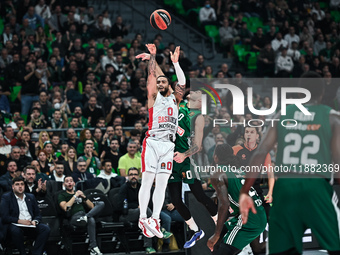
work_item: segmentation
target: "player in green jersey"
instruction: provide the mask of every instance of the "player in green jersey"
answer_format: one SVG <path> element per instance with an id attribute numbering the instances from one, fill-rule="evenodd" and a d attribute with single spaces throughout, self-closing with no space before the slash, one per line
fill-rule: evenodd
<path id="1" fill-rule="evenodd" d="M 214 252 L 214 247 L 221 235 L 224 223 L 229 231 L 224 236 L 218 250 L 213 253 L 217 255 L 236 255 L 245 247 L 258 237 L 264 230 L 267 223 L 267 219 L 264 207 L 263 208 L 261 198 L 253 187 L 250 187 L 249 194 L 257 209 L 257 214 L 250 213 L 248 221 L 246 224 L 242 224 L 242 217 L 240 213 L 238 201 L 241 189 L 244 182 L 244 172 L 240 168 L 239 162 L 236 156 L 234 155 L 232 147 L 227 144 L 216 145 L 214 156 L 214 162 L 221 168 L 214 173 L 211 179 L 213 185 L 217 193 L 219 204 L 218 215 L 218 219 L 214 234 L 214 235 L 210 237 L 207 244 L 211 251 Z M 228 209 L 230 205 L 232 212 L 233 218 L 227 221 Z"/>
<path id="2" fill-rule="evenodd" d="M 331 185 L 334 181 L 333 177 L 338 181 L 340 176 L 339 171 L 340 157 L 340 122 L 339 113 L 324 105 L 320 104 L 324 91 L 324 85 L 319 74 L 310 71 L 301 78 L 310 78 L 301 83 L 301 87 L 310 91 L 311 99 L 305 106 L 312 115 L 305 115 L 295 106 L 286 107 L 286 116 L 280 116 L 280 111 L 274 119 L 281 119 L 273 127 L 269 129 L 252 158 L 249 166 L 260 166 L 268 152 L 278 143 L 276 166 L 290 166 L 292 172 L 281 176 L 276 182 L 273 192 L 273 204 L 270 214 L 268 240 L 268 254 L 302 254 L 302 238 L 306 229 L 311 228 L 314 235 L 317 239 L 320 246 L 331 254 L 340 254 L 340 211 L 337 205 L 337 197 Z M 248 194 L 249 189 L 259 172 L 247 172 L 247 178 L 241 192 L 239 202 L 244 224 L 247 220 L 249 211 L 256 213 L 253 201 Z M 294 119 L 299 123 L 294 127 L 279 126 L 283 119 Z M 334 172 L 336 176 L 332 176 Z"/>
<path id="3" fill-rule="evenodd" d="M 200 112 L 202 101 L 201 102 L 202 95 L 201 91 L 197 91 L 191 91 L 188 104 L 180 103 L 178 121 L 178 130 L 176 136 L 174 160 L 173 170 L 168 182 L 169 191 L 172 199 L 172 203 L 183 218 L 189 227 L 194 233 L 192 233 L 192 237 L 185 243 L 184 248 L 191 248 L 199 240 L 204 237 L 204 231 L 198 227 L 189 210 L 184 204 L 182 200 L 182 181 L 188 184 L 196 199 L 206 207 L 214 221 L 216 222 L 217 218 L 217 207 L 211 199 L 204 193 L 200 179 L 199 173 L 195 171 L 195 167 L 190 167 L 196 165 L 191 155 L 193 155 L 201 150 L 204 128 L 204 118 Z"/>

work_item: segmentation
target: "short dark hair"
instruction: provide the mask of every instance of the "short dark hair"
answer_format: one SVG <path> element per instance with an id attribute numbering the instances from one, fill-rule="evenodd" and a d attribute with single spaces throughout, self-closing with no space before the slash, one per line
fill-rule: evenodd
<path id="1" fill-rule="evenodd" d="M 243 136 L 245 134 L 246 130 L 246 128 L 255 128 L 257 134 L 259 134 L 259 132 L 258 127 L 247 125 L 244 127 L 244 131 Z"/>
<path id="2" fill-rule="evenodd" d="M 159 75 L 156 79 L 157 80 L 159 78 L 163 77 L 167 79 L 169 86 L 171 83 L 171 82 L 169 78 L 167 76 L 163 75 Z"/>
<path id="3" fill-rule="evenodd" d="M 61 160 L 57 161 L 54 163 L 57 165 L 63 165 L 64 167 L 63 161 L 59 161 Z"/>
<path id="4" fill-rule="evenodd" d="M 37 170 L 35 166 L 30 165 L 26 166 L 23 170 L 23 171 L 25 175 L 28 169 L 32 169 L 36 172 L 34 173 L 37 173 Z"/>
<path id="5" fill-rule="evenodd" d="M 128 175 L 130 171 L 137 171 L 139 175 L 139 170 L 135 167 L 130 167 L 128 170 Z"/>
<path id="6" fill-rule="evenodd" d="M 4 128 L 4 132 L 7 132 L 8 128 L 12 128 L 13 130 L 13 127 L 11 126 L 7 126 Z"/>
<path id="7" fill-rule="evenodd" d="M 107 165 L 105 164 L 107 163 L 111 163 L 111 164 L 113 163 L 109 160 L 104 160 L 103 162 L 103 166 Z"/>
<path id="8" fill-rule="evenodd" d="M 19 177 L 14 177 L 12 180 L 12 185 L 13 185 L 17 182 L 24 182 L 24 178 L 21 176 L 17 176 Z"/>
<path id="9" fill-rule="evenodd" d="M 214 155 L 217 156 L 219 162 L 216 163 L 228 165 L 239 167 L 240 167 L 239 161 L 237 157 L 236 155 L 235 157 L 233 150 L 231 146 L 225 143 L 224 144 L 220 144 L 216 145 L 215 152 L 214 150 Z"/>
<path id="10" fill-rule="evenodd" d="M 8 165 L 12 162 L 13 162 L 17 165 L 16 161 L 11 159 L 8 161 L 7 160 L 6 167 L 7 169 L 8 167 Z"/>

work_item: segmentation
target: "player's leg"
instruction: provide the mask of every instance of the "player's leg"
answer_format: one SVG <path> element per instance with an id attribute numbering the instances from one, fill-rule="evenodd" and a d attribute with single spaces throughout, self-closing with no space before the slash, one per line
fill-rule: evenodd
<path id="1" fill-rule="evenodd" d="M 322 179 L 317 179 L 313 180 L 309 180 L 305 181 L 303 185 L 306 187 L 308 184 L 310 190 L 314 190 L 315 191 L 311 194 L 302 202 L 306 208 L 304 220 L 306 225 L 311 228 L 312 232 L 317 239 L 320 246 L 330 252 L 336 252 L 340 253 L 340 211 L 337 205 L 338 201 L 337 195 L 331 186 L 326 180 Z"/>
<path id="2" fill-rule="evenodd" d="M 202 187 L 201 181 L 195 179 L 193 184 L 189 184 L 190 189 L 194 195 L 197 200 L 198 201 L 203 204 L 208 211 L 215 223 L 216 223 L 217 219 L 217 206 L 213 201 L 212 199 L 207 196 Z"/>
<path id="3" fill-rule="evenodd" d="M 214 255 L 235 255 L 240 253 L 241 251 L 241 250 L 237 248 L 230 245 L 224 244 L 226 243 L 221 243 L 217 251 L 218 252 L 213 252 Z"/>
<path id="4" fill-rule="evenodd" d="M 150 194 L 153 183 L 155 178 L 158 161 L 158 156 L 155 151 L 154 146 L 153 140 L 149 138 L 145 138 L 143 142 L 143 150 L 141 156 L 142 174 L 141 187 L 139 193 L 140 218 L 147 218 L 147 210 L 150 198 Z"/>
<path id="5" fill-rule="evenodd" d="M 163 234 L 161 230 L 160 217 L 160 213 L 163 206 L 165 195 L 167 185 L 170 174 L 171 173 L 157 173 L 155 179 L 155 187 L 152 200 L 153 202 L 153 211 L 152 215 L 148 220 L 146 226 L 146 228 L 159 238 L 163 238 Z"/>
<path id="6" fill-rule="evenodd" d="M 156 174 L 156 178 L 155 187 L 153 195 L 153 211 L 152 218 L 157 219 L 159 219 L 159 217 L 161 210 L 163 206 L 165 195 L 167 185 L 170 174 L 171 173 L 162 173 L 164 172 Z"/>
<path id="7" fill-rule="evenodd" d="M 194 179 L 188 179 L 186 174 L 186 170 L 190 168 L 190 164 L 189 160 L 185 160 L 183 163 L 179 164 L 175 162 L 173 168 L 171 177 L 168 184 L 169 192 L 173 203 L 178 212 L 182 217 L 193 233 L 191 233 L 191 238 L 185 243 L 184 248 L 189 248 L 193 246 L 196 242 L 204 236 L 204 232 L 200 229 L 191 215 L 190 211 L 187 207 L 183 202 L 182 197 L 182 180 L 183 176 L 186 176 L 184 179 L 186 183 L 193 183 Z"/>
<path id="8" fill-rule="evenodd" d="M 147 210 L 150 199 L 150 194 L 151 190 L 155 177 L 155 173 L 149 172 L 144 172 L 142 175 L 141 187 L 139 193 L 140 216 L 140 218 L 146 218 L 147 216 Z"/>
<path id="9" fill-rule="evenodd" d="M 303 200 L 305 199 L 301 192 L 301 180 L 284 178 L 279 178 L 275 184 L 273 194 L 273 205 L 270 213 L 268 237 L 268 248 L 267 253 L 271 255 L 273 254 L 289 252 L 297 253 L 301 254 L 303 249 L 302 240 L 306 228 L 302 218 L 307 216 L 301 206 Z M 303 197 L 304 199 L 298 199 Z"/>
<path id="10" fill-rule="evenodd" d="M 227 234 L 223 238 L 223 243 L 231 246 L 236 248 L 241 251 L 263 232 L 266 226 L 267 222 L 265 211 L 263 207 L 257 207 L 257 214 L 249 213 L 248 223 L 244 225 L 242 223 L 242 219 L 241 215 L 230 220 L 230 225 L 228 226 L 228 230 Z"/>
<path id="11" fill-rule="evenodd" d="M 159 156 L 156 168 L 155 185 L 153 196 L 153 213 L 151 217 L 148 222 L 149 223 L 146 227 L 151 231 L 159 238 L 163 238 L 163 235 L 161 231 L 159 216 L 163 206 L 167 184 L 168 184 L 168 180 L 172 171 L 173 160 L 174 148 L 174 144 L 171 142 L 162 142 L 161 144 L 156 142 L 154 145 L 154 148 L 157 148 L 157 152 Z"/>
<path id="12" fill-rule="evenodd" d="M 154 235 L 151 231 L 147 229 L 148 222 L 147 217 L 147 211 L 150 199 L 150 195 L 152 186 L 155 178 L 158 160 L 158 157 L 153 148 L 152 140 L 145 138 L 143 142 L 143 149 L 141 157 L 142 169 L 142 177 L 141 186 L 139 192 L 139 199 L 140 213 L 138 226 L 142 231 L 145 236 L 150 238 Z"/>
<path id="13" fill-rule="evenodd" d="M 155 179 L 155 173 L 149 172 L 144 172 L 142 175 L 142 180 L 141 187 L 139 191 L 139 199 L 140 213 L 138 226 L 146 237 L 151 238 L 154 234 L 147 229 L 148 222 L 147 218 L 147 214 L 148 206 L 150 199 L 150 194 L 154 179 Z"/>

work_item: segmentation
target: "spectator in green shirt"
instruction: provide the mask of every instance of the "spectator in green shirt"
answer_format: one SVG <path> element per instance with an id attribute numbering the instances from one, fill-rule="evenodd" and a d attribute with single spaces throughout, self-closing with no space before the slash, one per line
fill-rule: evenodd
<path id="1" fill-rule="evenodd" d="M 119 159 L 118 166 L 119 172 L 121 176 L 126 177 L 127 175 L 128 169 L 132 168 L 130 167 L 134 167 L 137 168 L 140 172 L 141 166 L 141 158 L 136 155 L 137 149 L 137 145 L 135 142 L 131 141 L 128 143 L 127 150 L 128 152 Z"/>
<path id="2" fill-rule="evenodd" d="M 97 141 L 94 139 L 92 135 L 90 130 L 86 128 L 82 130 L 80 134 L 80 142 L 77 147 L 77 155 L 81 155 L 84 154 L 84 146 L 86 142 L 90 140 L 93 141 L 94 145 L 94 155 L 97 156 L 98 156 L 99 150 Z"/>
<path id="3" fill-rule="evenodd" d="M 100 161 L 94 154 L 94 144 L 92 140 L 87 140 L 85 144 L 84 154 L 86 155 L 82 156 L 82 157 L 86 162 L 86 171 L 94 175 L 95 176 L 100 174 L 100 169 L 101 165 Z"/>

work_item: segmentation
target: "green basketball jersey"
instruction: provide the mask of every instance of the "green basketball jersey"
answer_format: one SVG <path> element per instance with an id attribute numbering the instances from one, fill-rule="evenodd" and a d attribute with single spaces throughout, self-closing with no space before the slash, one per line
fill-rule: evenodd
<path id="1" fill-rule="evenodd" d="M 183 100 L 179 105 L 178 125 L 177 134 L 176 132 L 175 150 L 182 153 L 186 151 L 190 148 L 191 143 L 191 139 L 194 135 L 195 122 L 197 117 L 201 114 L 200 110 L 196 109 L 189 109 L 187 105 Z"/>
<path id="2" fill-rule="evenodd" d="M 332 133 L 329 118 L 331 108 L 325 105 L 305 105 L 306 108 L 312 115 L 305 115 L 295 105 L 291 105 L 286 108 L 286 116 L 281 116 L 280 121 L 278 124 L 278 141 L 276 165 L 278 167 L 282 166 L 290 169 L 297 173 L 305 174 L 320 175 L 326 178 L 330 178 L 331 176 L 329 169 L 332 163 L 331 150 L 330 151 Z M 285 119 L 294 119 L 298 124 L 294 127 L 284 127 L 280 122 Z M 287 120 L 283 125 L 287 125 Z"/>
<path id="3" fill-rule="evenodd" d="M 221 165 L 220 166 L 223 170 L 227 176 L 228 180 L 228 196 L 230 203 L 230 207 L 231 207 L 233 211 L 233 215 L 237 215 L 240 214 L 238 201 L 239 202 L 240 191 L 245 181 L 244 177 L 245 173 L 239 169 L 231 169 L 230 167 Z M 249 191 L 249 195 L 253 200 L 256 207 L 260 207 L 262 204 L 261 198 L 259 196 L 256 191 L 252 186 Z"/>

